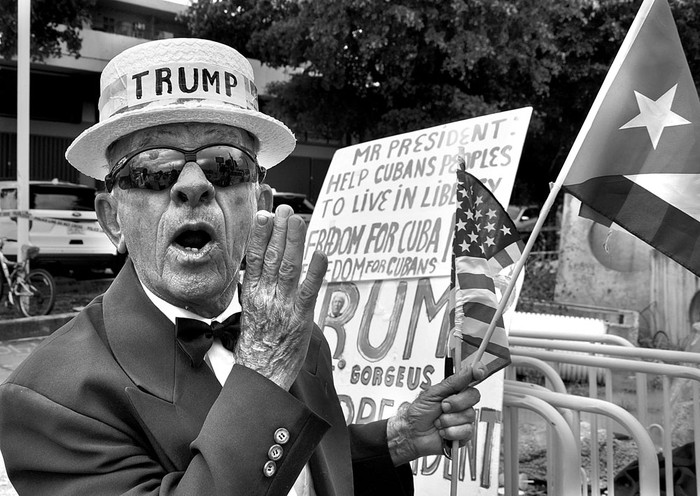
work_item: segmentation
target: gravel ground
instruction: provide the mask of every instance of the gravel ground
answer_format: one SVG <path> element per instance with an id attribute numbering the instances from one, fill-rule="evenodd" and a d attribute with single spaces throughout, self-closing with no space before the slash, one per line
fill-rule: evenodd
<path id="1" fill-rule="evenodd" d="M 547 477 L 547 425 L 538 415 L 521 411 L 519 426 L 519 470 L 522 480 L 533 481 L 526 487 L 522 487 L 524 496 L 547 495 L 546 481 Z M 623 469 L 638 458 L 638 452 L 636 444 L 621 427 L 617 426 L 614 429 L 613 450 L 613 478 L 619 474 Z M 613 381 L 614 401 L 634 415 L 637 409 L 636 400 L 636 385 L 634 377 L 615 373 Z M 598 416 L 598 452 L 600 483 L 599 488 L 604 489 L 607 485 L 607 455 L 605 417 Z M 582 466 L 590 477 L 591 459 L 591 435 L 590 416 L 583 413 L 581 423 Z M 652 421 L 659 421 L 663 407 L 661 389 L 652 385 L 648 392 L 647 412 Z M 588 397 L 588 384 L 567 384 L 567 391 L 571 394 Z M 601 387 L 598 392 L 602 400 L 603 391 Z M 534 378 L 520 378 L 531 381 Z"/>
<path id="2" fill-rule="evenodd" d="M 15 491 L 8 478 L 4 468 L 4 461 L 2 460 L 2 456 L 0 453 L 0 496 L 17 496 L 17 492 Z"/>
<path id="3" fill-rule="evenodd" d="M 542 423 L 521 423 L 519 430 L 520 441 L 519 446 L 519 458 L 521 479 L 532 481 L 524 489 L 524 494 L 530 496 L 538 496 L 547 495 L 547 471 L 546 426 Z M 614 464 L 614 477 L 630 463 L 637 459 L 638 454 L 635 442 L 626 437 L 613 440 Z M 605 488 L 607 484 L 607 455 L 604 429 L 599 429 L 599 461 L 600 487 Z M 590 437 L 583 423 L 582 430 L 582 466 L 588 475 L 590 473 Z"/>

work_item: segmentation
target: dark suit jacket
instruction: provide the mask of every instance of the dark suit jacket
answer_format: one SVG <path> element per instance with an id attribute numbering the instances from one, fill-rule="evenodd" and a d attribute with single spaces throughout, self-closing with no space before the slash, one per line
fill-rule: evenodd
<path id="1" fill-rule="evenodd" d="M 318 496 L 412 494 L 412 478 L 408 465 L 393 469 L 386 444 L 386 421 L 347 427 L 333 384 L 329 348 L 320 330 L 315 329 L 304 367 L 289 393 L 250 369 L 236 364 L 222 389 L 209 367 L 192 368 L 185 353 L 178 347 L 171 322 L 150 302 L 139 284 L 131 263 L 127 263 L 107 292 L 90 303 L 77 317 L 46 339 L 0 387 L 0 444 L 10 479 L 19 493 L 33 496 L 48 495 L 176 494 L 181 495 L 286 495 L 306 462 L 310 463 L 314 486 Z M 279 427 L 290 432 L 272 477 L 262 472 Z"/>

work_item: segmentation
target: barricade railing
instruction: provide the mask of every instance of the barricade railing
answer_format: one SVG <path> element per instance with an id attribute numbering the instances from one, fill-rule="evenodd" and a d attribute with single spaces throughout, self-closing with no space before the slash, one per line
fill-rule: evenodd
<path id="1" fill-rule="evenodd" d="M 511 366 L 507 367 L 505 371 L 505 380 L 517 381 L 516 374 L 516 367 L 526 367 L 534 369 L 541 373 L 545 379 L 545 387 L 555 392 L 567 394 L 566 385 L 555 369 L 550 365 L 543 361 L 535 358 L 522 356 L 513 355 L 511 358 Z M 573 418 L 568 411 L 561 412 L 573 430 Z"/>
<path id="2" fill-rule="evenodd" d="M 667 363 L 685 363 L 700 364 L 700 354 L 673 350 L 663 350 L 648 348 L 631 347 L 626 345 L 618 346 L 611 346 L 603 344 L 591 344 L 572 342 L 563 335 L 558 335 L 556 339 L 548 337 L 524 337 L 520 333 L 508 338 L 511 346 L 532 347 L 576 352 L 629 358 L 634 359 L 660 361 Z M 645 407 L 648 401 L 648 393 L 647 374 L 637 373 L 637 409 L 640 420 L 645 427 L 649 425 Z M 531 336 L 537 333 L 527 333 Z"/>
<path id="3" fill-rule="evenodd" d="M 548 339 L 561 339 L 571 341 L 582 341 L 594 343 L 596 342 L 601 343 L 621 345 L 622 346 L 635 347 L 635 345 L 623 337 L 610 334 L 573 333 L 564 331 L 540 330 L 535 331 L 529 330 L 519 330 L 511 328 L 509 332 L 509 338 L 514 337 Z"/>
<path id="4" fill-rule="evenodd" d="M 529 367 L 541 372 L 545 379 L 552 386 L 548 386 L 556 392 L 568 393 L 564 382 L 555 369 L 550 365 L 543 361 L 536 358 L 516 355 L 511 356 L 511 365 L 513 366 L 506 369 L 506 379 L 516 380 L 516 374 L 515 367 Z"/>
<path id="5" fill-rule="evenodd" d="M 612 388 L 612 370 L 644 374 L 645 383 L 647 374 L 662 376 L 663 398 L 663 453 L 666 460 L 665 466 L 666 496 L 674 495 L 673 476 L 670 399 L 670 378 L 690 379 L 693 386 L 693 425 L 695 446 L 700 446 L 700 370 L 690 367 L 665 363 L 645 362 L 641 358 L 649 355 L 649 359 L 664 359 L 671 361 L 696 363 L 697 357 L 681 352 L 668 352 L 668 350 L 654 350 L 666 352 L 661 354 L 650 353 L 642 348 L 631 349 L 622 346 L 590 345 L 579 343 L 579 347 L 575 347 L 573 343 L 556 343 L 543 339 L 537 339 L 533 342 L 511 339 L 511 351 L 514 356 L 524 356 L 538 359 L 546 362 L 575 364 L 587 367 L 592 377 L 589 381 L 589 393 L 592 399 L 597 397 L 594 371 L 598 368 L 606 369 L 605 401 L 615 403 Z M 612 475 L 614 456 L 612 449 L 612 420 L 608 419 L 607 426 L 608 495 L 613 496 L 614 488 Z M 627 350 L 638 352 L 635 359 L 579 354 L 564 354 L 551 351 L 560 349 L 585 353 L 595 352 L 602 354 L 628 353 Z M 596 434 L 591 440 L 591 469 L 597 468 L 598 439 Z M 696 475 L 699 471 L 700 460 L 696 456 L 695 463 Z M 591 431 L 597 433 L 597 422 L 591 422 Z M 535 346 L 521 348 L 515 342 Z M 645 404 L 638 408 L 639 413 L 645 411 Z M 591 493 L 595 496 L 597 490 L 594 486 Z M 646 470 L 640 465 L 640 475 Z M 643 421 L 642 425 L 647 426 Z"/>
<path id="6" fill-rule="evenodd" d="M 513 346 L 532 347 L 572 351 L 584 353 L 660 361 L 668 363 L 693 363 L 700 364 L 700 354 L 692 352 L 688 352 L 669 350 L 664 350 L 649 348 L 614 346 L 603 344 L 593 344 L 576 342 L 572 342 L 568 340 L 543 338 L 529 338 L 517 336 L 509 336 L 509 344 Z"/>
<path id="7" fill-rule="evenodd" d="M 565 495 L 584 495 L 583 489 L 584 485 L 578 468 L 581 464 L 580 453 L 573 433 L 569 425 L 560 413 L 552 405 L 537 397 L 514 390 L 510 391 L 506 385 L 503 402 L 504 410 L 504 439 L 509 441 L 504 443 L 504 490 L 506 495 L 517 495 L 519 490 L 518 449 L 518 425 L 516 408 L 531 410 L 541 416 L 546 420 L 549 427 L 554 433 L 555 442 L 549 444 L 548 455 L 548 471 L 548 494 Z"/>
<path id="8" fill-rule="evenodd" d="M 519 416 L 517 408 L 504 408 L 504 439 L 509 440 L 510 444 L 504 441 L 504 471 L 507 482 L 504 487 L 519 487 L 518 454 Z M 545 377 L 545 385 L 556 392 L 566 393 L 566 387 L 563 380 L 552 366 L 538 359 L 513 355 L 511 359 L 512 366 L 505 369 L 505 379 L 516 381 L 516 367 L 535 369 Z M 547 436 L 547 448 L 546 469 L 548 474 L 557 474 L 555 460 L 559 459 L 557 455 L 557 445 L 552 436 Z M 562 485 L 553 477 L 547 477 L 547 494 L 559 494 L 554 491 L 555 483 Z M 558 412 L 566 421 L 570 428 L 574 424 L 573 413 L 567 410 Z M 519 407 L 533 410 L 541 400 Z M 541 416 L 545 418 L 546 412 L 537 412 Z M 574 453 L 579 453 L 578 445 Z M 512 407 L 520 406 L 511 403 Z M 505 434 L 507 428 L 510 434 Z"/>
<path id="9" fill-rule="evenodd" d="M 615 421 L 627 430 L 636 443 L 639 455 L 640 477 L 639 484 L 641 496 L 656 496 L 660 495 L 658 462 L 654 445 L 646 430 L 634 416 L 619 406 L 603 400 L 550 391 L 537 385 L 506 380 L 504 388 L 504 399 L 518 394 L 521 398 L 538 398 L 552 407 L 569 409 L 574 415 L 575 425 L 579 425 L 581 412 L 604 416 Z M 566 424 L 575 444 L 575 459 L 558 451 L 553 454 L 572 466 L 565 471 L 548 474 L 548 478 L 555 478 L 554 487 L 563 487 L 564 483 L 559 478 L 570 478 L 567 491 L 553 493 L 565 495 L 579 493 L 588 494 L 582 491 L 584 485 L 579 470 L 581 466 L 579 429 L 572 430 L 570 425 Z M 517 459 L 508 448 L 504 448 L 504 457 L 508 460 L 506 468 L 508 484 L 504 486 L 506 495 L 517 495 L 517 485 L 513 493 L 513 473 L 518 474 L 517 465 L 513 466 L 513 458 Z M 593 461 L 591 456 L 591 486 L 592 494 L 599 492 L 597 470 L 594 470 Z M 607 494 L 614 494 L 614 488 L 611 465 L 607 470 L 608 490 Z M 517 431 L 517 425 L 512 425 L 507 429 L 512 436 L 513 426 Z M 504 406 L 508 407 L 513 405 L 510 401 L 504 400 Z M 570 488 L 573 484 L 579 488 L 576 492 Z M 598 447 L 591 443 L 591 452 Z M 592 431 L 592 437 L 597 438 L 597 432 Z M 564 429 L 559 425 L 557 432 Z M 509 422 L 513 418 L 508 416 Z"/>
<path id="10" fill-rule="evenodd" d="M 545 377 L 545 386 L 555 392 L 566 394 L 567 390 L 563 380 L 552 366 L 545 362 L 536 358 L 512 355 L 511 359 L 512 365 L 505 370 L 505 378 L 512 381 L 516 379 L 516 368 L 530 367 L 538 371 Z M 598 466 L 599 462 L 597 450 L 597 438 L 596 436 L 595 452 L 591 452 L 591 492 L 595 495 L 599 494 L 600 490 L 598 483 L 600 478 Z M 562 410 L 561 414 L 565 417 L 573 432 L 577 441 L 577 451 L 581 451 L 580 418 L 568 410 Z M 612 427 L 609 423 L 605 432 L 608 438 L 607 450 L 608 454 L 607 466 L 612 467 L 614 463 L 613 456 L 612 443 L 608 440 L 612 439 Z M 547 474 L 557 474 L 553 467 L 550 453 L 554 453 L 551 441 L 548 437 L 547 464 Z M 597 432 L 597 417 L 591 418 L 591 432 Z M 517 467 L 517 461 L 505 459 L 509 468 Z M 517 413 L 510 417 L 515 419 L 515 428 L 517 428 Z M 517 458 L 517 450 L 514 454 Z M 614 487 L 611 492 L 614 494 Z M 550 483 L 548 478 L 548 488 Z"/>

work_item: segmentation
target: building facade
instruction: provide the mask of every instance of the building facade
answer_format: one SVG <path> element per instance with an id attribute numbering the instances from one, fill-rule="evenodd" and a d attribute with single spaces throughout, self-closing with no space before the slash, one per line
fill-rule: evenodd
<path id="1" fill-rule="evenodd" d="M 123 50 L 148 40 L 187 36 L 186 27 L 176 18 L 186 7 L 166 0 L 97 0 L 91 23 L 82 30 L 82 48 L 79 59 L 68 55 L 31 64 L 30 89 L 30 179 L 37 180 L 57 179 L 93 185 L 94 180 L 75 171 L 64 158 L 64 152 L 75 136 L 98 121 L 99 79 L 100 73 L 110 59 Z M 297 132 L 298 144 L 294 152 L 279 166 L 269 171 L 267 182 L 277 190 L 305 193 L 312 201 L 316 199 L 337 144 L 312 142 Z M 17 66 L 15 61 L 0 60 L 0 132 L 0 179 L 16 179 L 17 79 Z M 271 82 L 283 80 L 287 77 L 285 70 L 275 70 L 251 59 L 259 92 L 260 106 L 264 111 L 266 87 Z"/>

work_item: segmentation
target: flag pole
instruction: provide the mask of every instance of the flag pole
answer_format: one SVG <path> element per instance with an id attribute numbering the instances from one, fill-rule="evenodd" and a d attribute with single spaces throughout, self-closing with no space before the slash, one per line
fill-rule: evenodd
<path id="1" fill-rule="evenodd" d="M 451 476 L 450 480 L 451 484 L 450 496 L 457 496 L 457 487 L 459 479 L 459 472 L 458 474 L 459 466 L 459 440 L 453 440 L 451 448 Z M 460 373 L 462 352 L 462 340 L 460 339 L 455 342 L 453 362 L 455 376 Z"/>
<path id="2" fill-rule="evenodd" d="M 501 317 L 514 288 L 520 273 L 549 212 L 555 200 L 588 133 L 608 91 L 617 76 L 624 61 L 642 26 L 648 15 L 655 0 L 644 0 L 611 66 L 562 167 L 555 182 L 551 183 L 549 193 L 538 218 L 518 261 L 514 267 L 511 278 L 479 347 L 473 356 L 473 363 L 477 363 L 482 357 L 496 327 L 497 321 Z"/>

